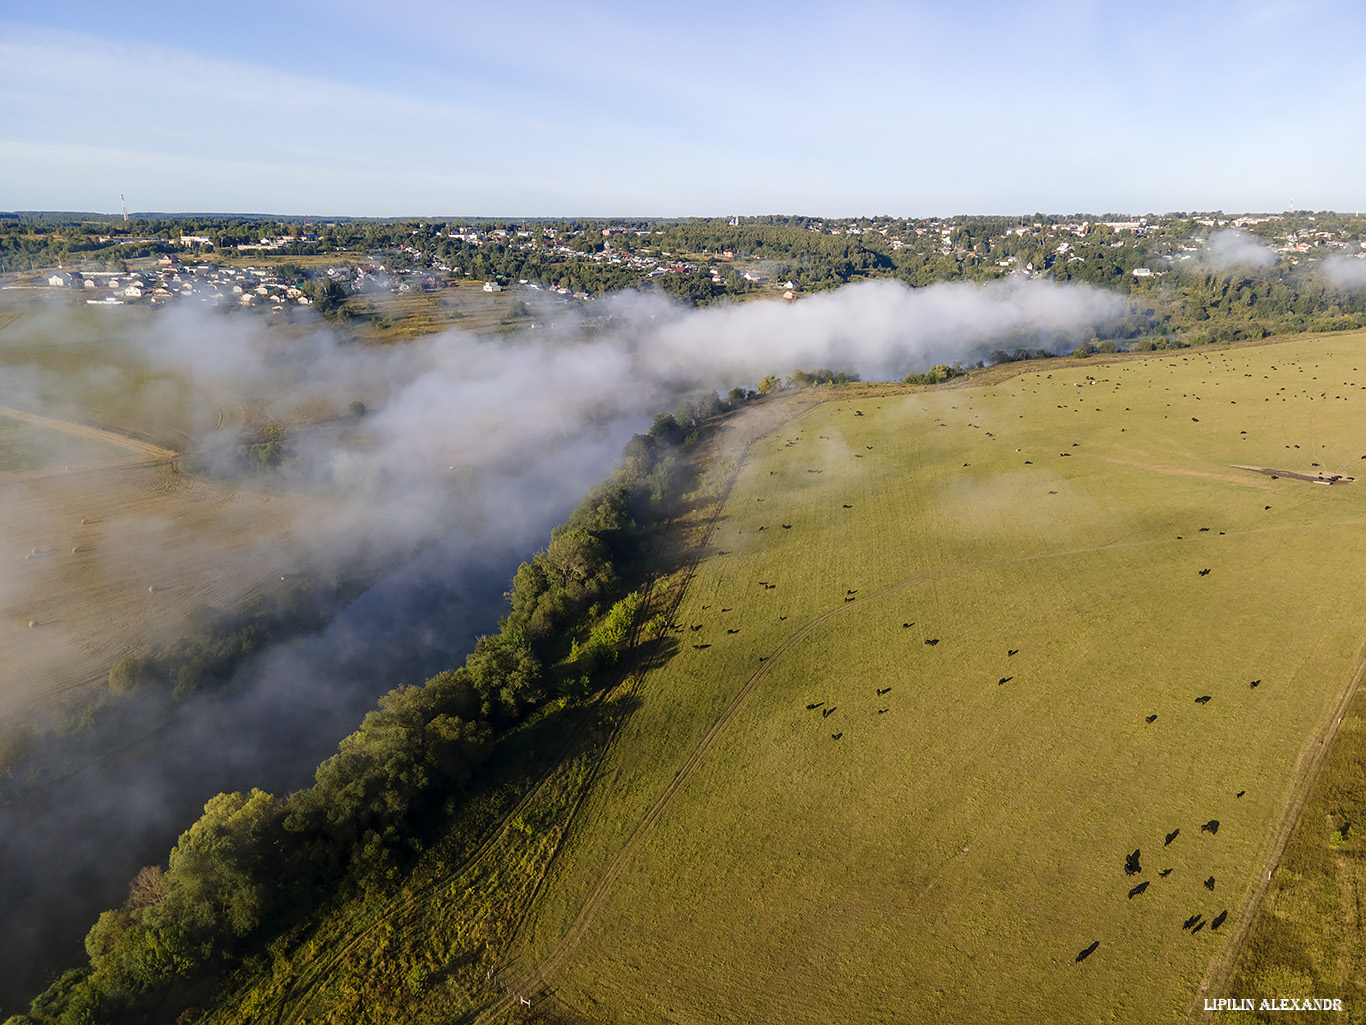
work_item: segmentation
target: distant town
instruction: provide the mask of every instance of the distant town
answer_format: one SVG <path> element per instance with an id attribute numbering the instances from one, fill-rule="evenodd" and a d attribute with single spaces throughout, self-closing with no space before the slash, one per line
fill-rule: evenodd
<path id="1" fill-rule="evenodd" d="M 0 213 L 0 288 L 76 289 L 89 305 L 200 303 L 225 309 L 252 308 L 277 313 L 309 305 L 333 319 L 370 318 L 383 325 L 403 318 L 412 307 L 378 300 L 474 289 L 503 297 L 499 324 L 515 325 L 535 292 L 558 301 L 583 303 L 626 288 L 656 290 L 692 305 L 770 298 L 792 301 L 858 280 L 890 278 L 916 288 L 947 281 L 983 282 L 1010 277 L 1079 282 L 1121 291 L 1133 298 L 1134 315 L 1119 336 L 1164 344 L 1259 337 L 1286 330 L 1336 330 L 1366 325 L 1366 306 L 1355 283 L 1366 277 L 1366 218 L 1329 212 L 1296 211 L 1277 214 L 1172 213 L 1140 215 L 834 219 L 780 216 L 669 220 L 293 220 L 268 218 Z"/>

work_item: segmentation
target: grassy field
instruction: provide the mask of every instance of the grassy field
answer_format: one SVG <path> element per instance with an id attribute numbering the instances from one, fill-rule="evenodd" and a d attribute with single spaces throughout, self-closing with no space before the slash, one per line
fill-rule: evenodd
<path id="1" fill-rule="evenodd" d="M 1111 363 L 1058 364 L 990 385 L 875 398 L 847 391 L 763 437 L 746 454 L 711 545 L 677 612 L 676 652 L 652 675 L 575 821 L 519 940 L 524 989 L 542 987 L 562 1014 L 597 1021 L 1181 1021 L 1198 1001 L 1207 968 L 1246 914 L 1254 883 L 1265 876 L 1300 767 L 1331 726 L 1359 663 L 1366 611 L 1356 597 L 1366 558 L 1356 540 L 1366 517 L 1361 484 L 1323 486 L 1237 467 L 1351 475 L 1363 464 L 1366 336 L 1353 335 Z M 1138 849 L 1142 871 L 1127 876 L 1125 858 Z"/>

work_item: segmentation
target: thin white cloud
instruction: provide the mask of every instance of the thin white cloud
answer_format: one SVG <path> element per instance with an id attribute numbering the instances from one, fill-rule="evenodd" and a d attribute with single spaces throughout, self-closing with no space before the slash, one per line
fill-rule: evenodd
<path id="1" fill-rule="evenodd" d="M 1229 228 L 1213 233 L 1207 241 L 1203 259 L 1218 270 L 1225 270 L 1239 267 L 1262 268 L 1274 266 L 1278 259 L 1276 252 L 1256 237 L 1239 229 Z"/>
<path id="2" fill-rule="evenodd" d="M 1350 289 L 1366 288 L 1366 259 L 1354 257 L 1336 256 L 1322 262 L 1321 268 L 1324 274 L 1339 288 Z"/>

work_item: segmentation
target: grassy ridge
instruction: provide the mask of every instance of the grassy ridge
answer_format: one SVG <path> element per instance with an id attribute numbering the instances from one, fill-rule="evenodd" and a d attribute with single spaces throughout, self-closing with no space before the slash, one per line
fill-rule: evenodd
<path id="1" fill-rule="evenodd" d="M 678 613 L 678 655 L 649 681 L 526 939 L 527 960 L 552 959 L 548 982 L 561 1005 L 598 1021 L 670 1013 L 683 1020 L 851 1020 L 931 1013 L 938 1019 L 1179 1020 L 1189 1006 L 1206 964 L 1229 932 L 1181 930 L 1190 914 L 1237 916 L 1290 794 L 1297 758 L 1351 676 L 1366 619 L 1352 595 L 1363 567 L 1354 540 L 1366 518 L 1359 486 L 1323 487 L 1236 470 L 1234 464 L 1352 473 L 1366 448 L 1366 434 L 1353 415 L 1366 381 L 1362 336 L 1028 374 L 987 388 L 829 402 L 754 446 L 723 513 L 723 524 Z M 651 826 L 624 863 L 612 863 L 628 834 L 654 810 Z M 1141 847 L 1144 872 L 1125 877 L 1124 855 Z M 828 720 L 804 706 L 819 700 L 839 708 Z M 1097 938 L 1102 945 L 1083 966 L 1074 956 Z M 590 896 L 597 911 L 571 928 Z M 708 727 L 726 713 L 726 727 L 707 740 Z"/>

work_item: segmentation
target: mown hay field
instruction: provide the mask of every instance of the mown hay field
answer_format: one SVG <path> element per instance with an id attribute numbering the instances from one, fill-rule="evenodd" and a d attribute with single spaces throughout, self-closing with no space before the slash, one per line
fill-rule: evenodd
<path id="1" fill-rule="evenodd" d="M 1245 918 L 1306 772 L 1359 669 L 1366 622 L 1360 582 L 1366 575 L 1366 481 L 1325 486 L 1239 467 L 1352 476 L 1366 465 L 1366 334 L 1103 363 L 1057 364 L 991 385 L 877 397 L 845 391 L 768 433 L 746 451 L 708 550 L 679 605 L 665 663 L 649 674 L 523 930 L 519 962 L 563 1011 L 595 1021 L 1181 1021 L 1204 995 L 1201 981 Z"/>
<path id="2" fill-rule="evenodd" d="M 152 368 L 149 360 L 121 341 L 154 323 L 143 311 L 81 310 L 62 320 L 31 313 L 0 326 L 0 637 L 5 677 L 0 686 L 0 725 L 51 718 L 54 710 L 81 707 L 105 688 L 110 668 L 122 657 L 178 636 L 191 615 L 202 610 L 232 610 L 306 564 L 307 548 L 298 525 L 317 515 L 318 502 L 185 475 L 176 468 L 176 450 L 216 428 L 231 429 L 243 418 L 241 397 L 211 394 L 184 375 Z"/>

